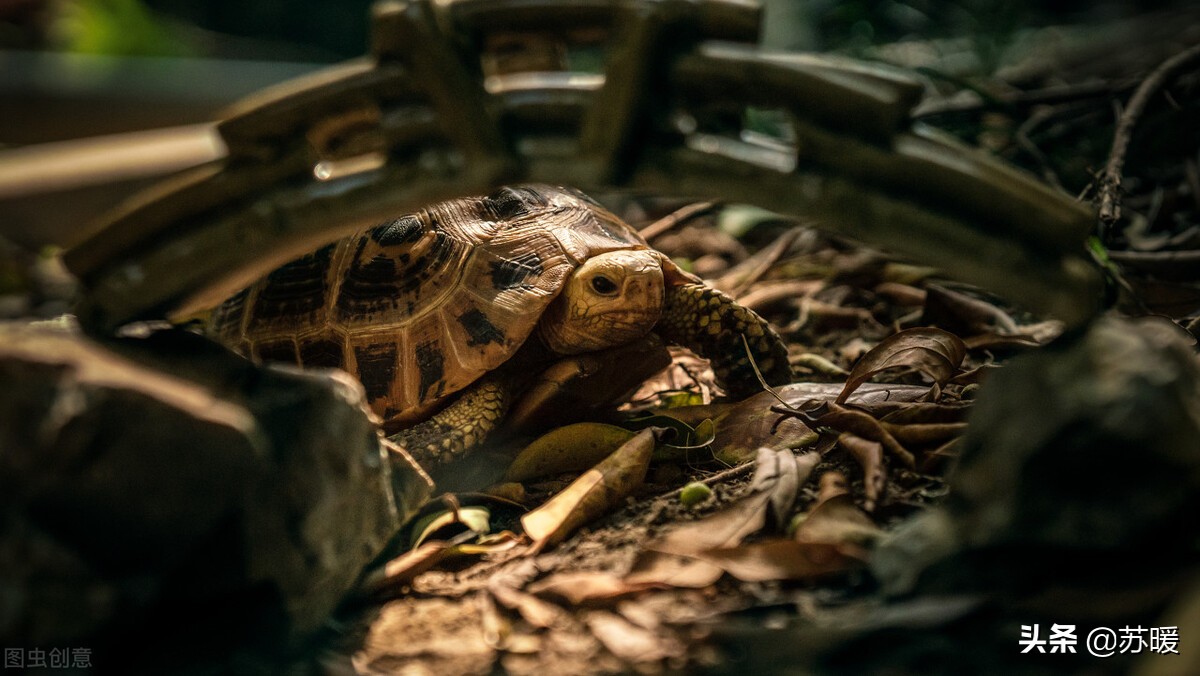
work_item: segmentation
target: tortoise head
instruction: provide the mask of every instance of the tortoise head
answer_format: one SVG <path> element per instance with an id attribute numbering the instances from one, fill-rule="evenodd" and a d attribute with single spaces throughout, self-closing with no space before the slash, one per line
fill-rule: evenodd
<path id="1" fill-rule="evenodd" d="M 580 265 L 566 282 L 562 291 L 549 307 L 539 323 L 540 336 L 549 348 L 560 354 L 573 354 L 594 351 L 627 343 L 648 333 L 659 320 L 664 302 L 664 278 L 661 254 L 650 250 L 621 250 L 593 256 Z"/>

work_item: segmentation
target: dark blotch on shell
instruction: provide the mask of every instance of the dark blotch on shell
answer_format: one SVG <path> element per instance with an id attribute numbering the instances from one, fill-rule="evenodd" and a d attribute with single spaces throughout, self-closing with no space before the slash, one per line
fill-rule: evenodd
<path id="1" fill-rule="evenodd" d="M 505 334 L 491 322 L 487 316 L 480 310 L 476 308 L 468 311 L 459 316 L 458 320 L 466 330 L 470 337 L 468 341 L 468 346 L 480 346 L 494 343 L 503 344 L 506 338 Z"/>
<path id="2" fill-rule="evenodd" d="M 516 187 L 504 187 L 487 196 L 486 201 L 491 207 L 494 213 L 501 219 L 513 219 L 526 214 L 534 207 L 541 206 L 548 204 L 545 198 L 534 189 L 520 186 Z"/>
<path id="3" fill-rule="evenodd" d="M 491 263 L 491 269 L 490 274 L 494 289 L 503 290 L 518 287 L 531 286 L 530 280 L 541 275 L 543 271 L 539 257 L 531 251 L 516 258 Z"/>
<path id="4" fill-rule="evenodd" d="M 346 271 L 336 302 L 340 315 L 345 316 L 376 311 L 386 303 L 390 304 L 390 299 L 398 295 L 402 275 L 397 273 L 395 260 L 386 256 L 379 255 L 364 263 L 355 262 Z M 366 242 L 365 237 L 360 243 L 358 251 L 361 252 Z"/>
<path id="5" fill-rule="evenodd" d="M 254 352 L 261 360 L 268 361 L 284 362 L 295 364 L 299 363 L 295 345 L 293 341 L 289 339 L 264 342 L 254 347 Z"/>
<path id="6" fill-rule="evenodd" d="M 420 376 L 420 382 L 418 395 L 421 400 L 426 401 L 440 396 L 444 387 L 444 358 L 438 348 L 437 344 L 433 342 L 426 342 L 416 346 L 416 361 Z"/>
<path id="7" fill-rule="evenodd" d="M 301 342 L 299 346 L 300 363 L 307 367 L 344 368 L 344 355 L 341 343 L 326 339 L 313 340 Z"/>
<path id="8" fill-rule="evenodd" d="M 396 374 L 397 362 L 397 346 L 393 343 L 382 343 L 364 346 L 358 346 L 354 347 L 357 366 L 357 375 L 366 392 L 368 400 L 372 402 L 389 394 L 391 385 Z"/>
<path id="9" fill-rule="evenodd" d="M 395 246 L 412 243 L 420 238 L 424 230 L 422 222 L 414 215 L 407 215 L 396 220 L 372 229 L 370 233 L 371 238 L 382 246 Z"/>
<path id="10" fill-rule="evenodd" d="M 254 320 L 257 324 L 273 318 L 307 314 L 324 306 L 326 296 L 327 272 L 335 246 L 331 244 L 317 251 L 289 263 L 270 273 L 257 297 Z"/>

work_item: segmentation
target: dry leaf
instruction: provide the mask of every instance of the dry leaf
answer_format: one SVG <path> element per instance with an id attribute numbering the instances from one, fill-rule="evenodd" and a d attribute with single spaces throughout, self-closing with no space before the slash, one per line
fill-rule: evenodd
<path id="1" fill-rule="evenodd" d="M 616 602 L 615 611 L 632 624 L 651 631 L 657 631 L 664 626 L 664 619 L 657 613 L 642 603 L 634 600 L 627 599 Z"/>
<path id="2" fill-rule="evenodd" d="M 966 347 L 958 337 L 940 329 L 929 327 L 921 327 L 901 331 L 885 339 L 861 358 L 852 370 L 843 389 L 834 402 L 844 404 L 852 392 L 874 375 L 884 370 L 900 367 L 914 368 L 927 374 L 936 383 L 943 383 L 954 376 L 966 355 Z"/>
<path id="3" fill-rule="evenodd" d="M 408 586 L 416 576 L 431 569 L 450 555 L 451 543 L 442 541 L 431 541 L 423 544 L 388 562 L 381 571 L 377 571 L 367 577 L 362 586 L 368 594 L 383 594 Z"/>
<path id="4" fill-rule="evenodd" d="M 853 546 L 812 542 L 800 542 L 789 539 L 771 539 L 737 547 L 711 550 L 703 554 L 703 559 L 739 579 L 748 582 L 755 582 L 779 580 L 807 580 L 844 571 L 861 565 L 866 557 L 865 552 Z"/>
<path id="5" fill-rule="evenodd" d="M 849 433 L 843 433 L 838 436 L 838 443 L 852 455 L 863 469 L 864 477 L 864 494 L 865 500 L 864 509 L 869 512 L 873 511 L 886 490 L 887 475 L 883 460 L 883 446 L 878 442 L 868 440 Z"/>
<path id="6" fill-rule="evenodd" d="M 836 470 L 830 470 L 821 475 L 816 500 L 810 509 L 814 508 L 824 502 L 839 495 L 845 495 L 850 493 L 850 489 L 849 484 L 844 474 Z"/>
<path id="7" fill-rule="evenodd" d="M 823 289 L 826 284 L 825 280 L 817 279 L 808 280 L 789 280 L 765 282 L 756 286 L 738 298 L 739 303 L 744 307 L 760 312 L 782 302 L 791 301 L 804 297 L 809 297 Z"/>
<path id="8" fill-rule="evenodd" d="M 967 338 L 963 341 L 969 350 L 1014 350 L 1035 348 L 1043 345 L 1034 337 L 1021 334 L 1006 335 L 994 333 L 984 333 Z"/>
<path id="9" fill-rule="evenodd" d="M 926 291 L 917 287 L 901 283 L 884 281 L 874 288 L 875 293 L 884 297 L 894 304 L 904 306 L 919 306 L 924 305 L 926 298 Z"/>
<path id="10" fill-rule="evenodd" d="M 641 589 L 665 586 L 680 588 L 703 588 L 712 585 L 725 573 L 720 567 L 697 558 L 652 551 L 644 551 L 639 555 L 631 573 L 624 578 L 624 582 L 634 589 Z"/>
<path id="11" fill-rule="evenodd" d="M 709 517 L 681 526 L 650 546 L 655 551 L 688 555 L 715 548 L 736 546 L 746 537 L 763 529 L 768 523 L 768 518 L 775 526 L 782 526 L 790 513 L 799 489 L 816 463 L 815 453 L 798 458 L 789 451 L 773 451 L 767 447 L 759 450 L 756 470 L 748 494 L 731 506 Z"/>
<path id="12" fill-rule="evenodd" d="M 615 613 L 604 611 L 595 611 L 587 614 L 585 622 L 592 633 L 608 650 L 618 657 L 631 663 L 657 662 L 683 653 L 683 646 L 677 641 L 631 623 Z"/>
<path id="13" fill-rule="evenodd" d="M 848 376 L 849 372 L 820 355 L 815 353 L 804 353 L 790 360 L 793 367 L 797 366 L 806 368 L 817 373 L 834 376 Z"/>
<path id="14" fill-rule="evenodd" d="M 831 410 L 816 421 L 819 426 L 829 427 L 844 433 L 849 433 L 867 440 L 879 443 L 890 453 L 910 469 L 916 466 L 914 455 L 901 445 L 880 422 L 870 415 L 861 411 L 844 408 L 835 404 L 830 404 Z"/>
<path id="15" fill-rule="evenodd" d="M 524 448 L 513 461 L 506 472 L 503 480 L 509 482 L 520 482 L 535 478 L 577 472 L 590 468 L 607 457 L 623 444 L 633 438 L 635 433 L 617 426 L 598 423 L 584 422 L 557 428 L 548 432 Z"/>
<path id="16" fill-rule="evenodd" d="M 566 572 L 554 574 L 529 586 L 529 592 L 536 595 L 560 600 L 569 605 L 576 606 L 599 601 L 605 601 L 663 585 L 657 581 L 647 579 L 630 581 L 610 572 Z"/>
<path id="17" fill-rule="evenodd" d="M 845 476 L 839 471 L 829 471 L 821 476 L 817 500 L 807 513 L 797 519 L 791 538 L 800 542 L 840 545 L 868 546 L 883 532 L 866 513 L 855 504 Z"/>
<path id="18" fill-rule="evenodd" d="M 881 416 L 880 420 L 885 423 L 904 425 L 913 424 L 961 423 L 965 422 L 970 411 L 971 405 L 919 402 L 900 404 L 892 410 Z"/>
<path id="19" fill-rule="evenodd" d="M 740 402 L 678 408 L 660 413 L 697 426 L 707 418 L 715 422 L 715 436 L 710 448 L 716 458 L 729 465 L 741 465 L 754 459 L 760 446 L 780 450 L 810 446 L 819 436 L 801 420 L 795 417 L 782 417 L 771 407 L 779 403 L 770 392 L 762 392 Z M 855 406 L 869 410 L 882 406 L 888 410 L 916 400 L 927 393 L 927 388 L 907 385 L 885 385 L 868 383 L 859 388 L 849 399 Z M 776 393 L 793 408 L 806 408 L 815 402 L 825 402 L 836 397 L 842 388 L 834 383 L 794 383 L 776 389 Z"/>
<path id="20" fill-rule="evenodd" d="M 537 628 L 546 629 L 561 623 L 566 615 L 562 609 L 531 594 L 511 586 L 498 579 L 494 579 L 487 584 L 488 591 L 495 599 L 500 604 L 519 613 L 526 622 Z"/>
<path id="21" fill-rule="evenodd" d="M 907 447 L 915 447 L 935 445 L 939 445 L 962 435 L 965 431 L 967 426 L 965 422 L 956 423 L 908 424 L 898 424 L 885 420 L 880 423 L 897 441 Z"/>
<path id="22" fill-rule="evenodd" d="M 644 481 L 657 437 L 657 428 L 649 428 L 638 433 L 602 461 L 540 507 L 522 517 L 521 522 L 526 534 L 534 541 L 533 553 L 559 542 L 580 526 L 593 520 L 619 504 Z"/>
<path id="23" fill-rule="evenodd" d="M 813 508 L 800 523 L 793 534 L 793 539 L 802 542 L 812 542 L 828 544 L 851 544 L 861 546 L 868 546 L 884 533 L 870 518 L 866 513 L 855 504 L 852 496 L 847 493 L 842 493 L 831 497 Z"/>
<path id="24" fill-rule="evenodd" d="M 940 326 L 970 336 L 986 333 L 1014 334 L 1018 330 L 1015 321 L 1004 311 L 987 302 L 931 283 L 926 288 L 925 308 L 922 317 L 922 323 Z"/>
<path id="25" fill-rule="evenodd" d="M 485 506 L 479 505 L 457 506 L 457 502 L 455 508 L 428 514 L 416 522 L 412 529 L 413 537 L 410 543 L 410 548 L 416 548 L 444 529 L 456 527 L 460 533 L 464 529 L 479 534 L 485 534 L 490 532 L 491 511 Z M 450 535 L 443 535 L 439 539 L 443 540 Z"/>

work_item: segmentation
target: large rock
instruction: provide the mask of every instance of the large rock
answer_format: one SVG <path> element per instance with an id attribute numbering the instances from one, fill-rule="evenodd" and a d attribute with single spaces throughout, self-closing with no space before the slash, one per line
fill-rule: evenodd
<path id="1" fill-rule="evenodd" d="M 428 494 L 429 485 L 420 471 L 389 456 L 365 408 L 361 386 L 346 374 L 254 366 L 197 336 L 174 330 L 102 345 L 62 331 L 0 325 L 0 535 L 0 633 L 8 646 L 98 645 L 92 663 L 120 672 L 134 667 L 133 658 L 151 671 L 163 671 L 249 637 L 273 647 L 317 630 L 398 527 L 402 517 Z M 395 504 L 393 486 L 398 486 L 403 504 Z"/>

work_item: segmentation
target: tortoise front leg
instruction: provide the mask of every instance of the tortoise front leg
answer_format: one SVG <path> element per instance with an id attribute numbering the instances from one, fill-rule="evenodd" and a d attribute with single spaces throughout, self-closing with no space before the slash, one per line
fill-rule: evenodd
<path id="1" fill-rule="evenodd" d="M 482 443 L 496 428 L 511 406 L 516 394 L 513 382 L 493 374 L 482 378 L 466 388 L 456 400 L 431 418 L 392 435 L 390 439 L 404 449 L 415 461 L 427 467 L 459 458 Z"/>
<path id="2" fill-rule="evenodd" d="M 654 331 L 666 341 L 685 347 L 710 360 L 718 379 L 732 397 L 743 398 L 761 389 L 742 339 L 744 335 L 751 356 L 768 384 L 781 385 L 790 382 L 791 374 L 786 344 L 762 317 L 721 292 L 703 284 L 686 283 L 667 287 L 663 314 Z"/>

